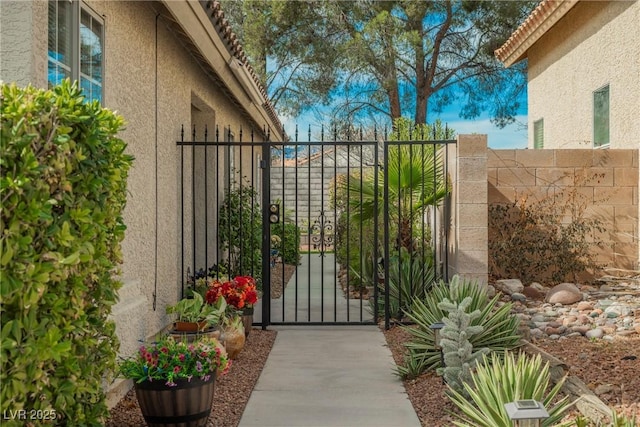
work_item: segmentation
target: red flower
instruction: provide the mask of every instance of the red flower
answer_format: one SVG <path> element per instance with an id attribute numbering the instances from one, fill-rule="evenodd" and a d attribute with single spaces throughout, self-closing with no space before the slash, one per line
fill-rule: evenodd
<path id="1" fill-rule="evenodd" d="M 220 296 L 224 297 L 226 302 L 237 309 L 241 309 L 248 305 L 250 306 L 256 303 L 258 298 L 255 279 L 250 276 L 236 276 L 233 280 L 222 283 L 218 280 L 212 280 L 209 284 L 209 288 L 205 296 L 206 302 L 213 305 Z"/>

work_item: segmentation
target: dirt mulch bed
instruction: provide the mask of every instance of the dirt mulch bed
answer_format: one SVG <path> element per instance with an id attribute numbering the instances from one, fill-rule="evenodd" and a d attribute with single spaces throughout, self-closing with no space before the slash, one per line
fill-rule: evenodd
<path id="1" fill-rule="evenodd" d="M 234 427 L 238 425 L 247 402 L 265 364 L 274 342 L 277 332 L 269 330 L 265 331 L 253 328 L 249 335 L 244 348 L 232 365 L 227 375 L 217 379 L 215 385 L 213 409 L 207 424 L 208 427 Z M 134 391 L 132 389 L 111 411 L 110 417 L 106 423 L 106 427 L 141 426 L 145 425 Z"/>
<path id="2" fill-rule="evenodd" d="M 591 341 L 583 337 L 562 340 L 561 344 L 557 341 L 547 339 L 534 342 L 537 346 L 563 361 L 570 367 L 569 374 L 579 377 L 607 405 L 626 415 L 637 414 L 640 418 L 640 335 L 632 338 L 620 338 L 611 342 L 601 341 Z M 435 427 L 452 425 L 453 417 L 449 414 L 457 409 L 446 396 L 446 387 L 439 376 L 432 372 L 428 372 L 413 380 L 404 381 L 406 391 L 423 426 Z M 403 344 L 410 339 L 410 335 L 398 326 L 384 332 L 389 347 L 396 363 L 402 363 L 405 350 Z M 609 390 L 605 393 L 600 393 L 604 390 Z"/>

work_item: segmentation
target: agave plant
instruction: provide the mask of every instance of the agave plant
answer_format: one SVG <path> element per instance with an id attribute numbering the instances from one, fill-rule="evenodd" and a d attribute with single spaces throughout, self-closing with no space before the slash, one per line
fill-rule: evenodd
<path id="1" fill-rule="evenodd" d="M 406 250 L 402 250 L 399 256 L 391 257 L 389 261 L 389 276 L 388 280 L 389 292 L 389 313 L 393 316 L 401 318 L 403 314 L 411 311 L 412 301 L 415 299 L 423 299 L 427 297 L 429 291 L 435 282 L 435 272 L 433 265 L 432 258 L 410 257 Z M 379 284 L 379 298 L 377 302 L 379 312 L 384 312 L 385 300 L 384 296 L 385 288 L 384 284 Z"/>
<path id="2" fill-rule="evenodd" d="M 543 363 L 540 355 L 531 356 L 521 353 L 516 357 L 512 352 L 506 351 L 502 354 L 493 353 L 489 357 L 485 356 L 472 375 L 472 384 L 465 383 L 464 387 L 469 397 L 449 387 L 448 396 L 460 410 L 462 414 L 452 413 L 452 415 L 460 420 L 453 423 L 457 426 L 463 427 L 510 427 L 512 424 L 505 409 L 504 404 L 519 400 L 531 399 L 542 402 L 550 416 L 542 422 L 543 426 L 555 426 L 562 418 L 565 412 L 571 404 L 567 397 L 554 402 L 556 396 L 564 382 L 564 378 L 556 384 L 553 388 L 549 389 L 550 376 L 548 363 Z"/>
<path id="3" fill-rule="evenodd" d="M 480 325 L 484 328 L 482 332 L 470 338 L 470 342 L 474 348 L 487 348 L 491 351 L 501 352 L 519 346 L 520 336 L 518 332 L 519 319 L 511 314 L 511 303 L 498 305 L 499 296 L 490 299 L 485 288 L 473 280 L 463 279 L 456 275 L 451 280 L 449 284 L 442 281 L 432 287 L 425 299 L 414 299 L 410 312 L 406 312 L 406 316 L 417 326 L 405 328 L 413 338 L 405 345 L 409 351 L 405 364 L 396 368 L 397 374 L 403 378 L 413 378 L 428 370 L 437 368 L 440 364 L 440 352 L 435 349 L 435 338 L 434 333 L 429 326 L 434 323 L 441 322 L 446 315 L 438 305 L 444 298 L 459 304 L 467 297 L 471 297 L 471 302 L 468 307 L 468 311 L 480 310 L 481 315 L 473 320 L 471 326 Z"/>

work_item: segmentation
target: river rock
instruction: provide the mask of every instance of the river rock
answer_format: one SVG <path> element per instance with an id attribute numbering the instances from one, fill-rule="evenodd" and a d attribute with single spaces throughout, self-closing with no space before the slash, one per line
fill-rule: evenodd
<path id="1" fill-rule="evenodd" d="M 506 294 L 511 295 L 514 293 L 522 293 L 524 289 L 524 285 L 522 283 L 519 279 L 503 279 L 501 280 L 497 280 L 495 284 L 495 288 L 500 291 Z"/>
<path id="2" fill-rule="evenodd" d="M 564 305 L 568 304 L 572 304 L 582 300 L 583 296 L 581 291 L 574 284 L 570 283 L 562 283 L 552 288 L 547 294 L 546 301 L 553 304 L 559 303 Z"/>

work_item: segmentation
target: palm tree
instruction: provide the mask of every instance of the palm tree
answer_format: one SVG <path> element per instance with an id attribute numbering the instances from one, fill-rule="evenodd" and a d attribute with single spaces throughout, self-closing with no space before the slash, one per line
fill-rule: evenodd
<path id="1" fill-rule="evenodd" d="M 432 135 L 429 125 L 421 125 L 426 128 L 414 127 L 410 120 L 400 119 L 393 123 L 396 130 L 390 139 L 398 144 L 390 142 L 387 151 L 387 176 L 386 187 L 388 196 L 385 205 L 382 200 L 385 193 L 385 172 L 381 167 L 377 172 L 377 181 L 373 170 L 364 171 L 362 177 L 350 176 L 341 182 L 343 192 L 346 196 L 352 220 L 366 222 L 374 219 L 377 200 L 378 212 L 382 212 L 384 208 L 388 209 L 390 233 L 396 233 L 396 244 L 398 248 L 404 248 L 411 254 L 425 243 L 425 214 L 430 207 L 434 207 L 450 192 L 443 171 L 443 147 L 434 144 L 400 143 L 411 139 L 411 129 L 414 135 Z M 442 130 L 441 124 L 436 123 L 436 129 Z M 416 242 L 416 235 L 421 235 L 420 242 Z"/>

